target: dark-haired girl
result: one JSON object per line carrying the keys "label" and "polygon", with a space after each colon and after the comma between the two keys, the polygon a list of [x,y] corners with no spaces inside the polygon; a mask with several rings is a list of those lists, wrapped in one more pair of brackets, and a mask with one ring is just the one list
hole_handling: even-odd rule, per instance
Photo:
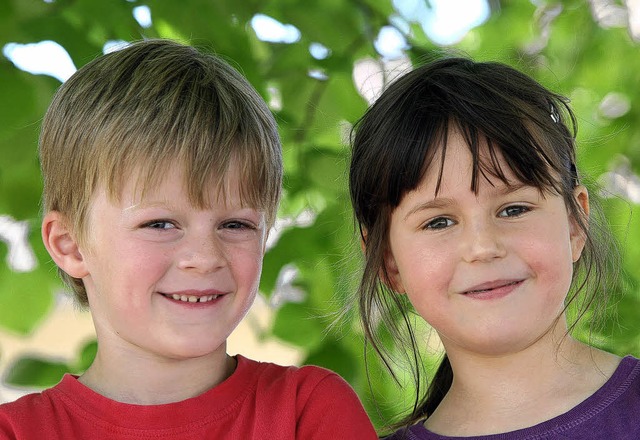
{"label": "dark-haired girl", "polygon": [[566,316],[581,318],[607,294],[608,269],[615,254],[603,252],[611,247],[575,164],[575,118],[565,99],[511,67],[497,63],[481,63],[462,58],[445,58],[415,69],[392,84],[356,125],[350,169],[350,192],[365,249],[365,266],[359,292],[361,315],[368,340],[389,366],[394,364],[377,335],[382,327],[396,337],[407,331],[409,348],[418,364],[425,343],[412,332],[410,314],[414,310],[438,333],[446,354],[426,391],[419,393],[412,413],[399,423],[391,439],[438,439],[461,438],[496,439],[640,439],[640,362],[631,356],[620,358],[574,339],[569,332],[575,320]]}

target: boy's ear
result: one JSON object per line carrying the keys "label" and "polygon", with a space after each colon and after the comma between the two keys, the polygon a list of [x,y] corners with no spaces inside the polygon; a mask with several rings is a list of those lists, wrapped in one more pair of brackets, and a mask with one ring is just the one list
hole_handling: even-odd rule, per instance
{"label": "boy's ear", "polygon": [[88,274],[83,257],[81,253],[77,242],[69,227],[66,216],[56,211],[50,211],[43,218],[41,231],[43,242],[48,252],[58,267],[74,278],[82,278]]}
{"label": "boy's ear", "polygon": [[[570,224],[570,235],[572,255],[573,261],[576,262],[580,257],[585,245],[586,239],[585,231],[580,228],[576,219],[571,219]],[[588,226],[589,214],[590,210],[588,189],[582,185],[578,185],[574,190],[574,196],[581,211],[578,215],[582,217],[580,220],[586,225]]]}

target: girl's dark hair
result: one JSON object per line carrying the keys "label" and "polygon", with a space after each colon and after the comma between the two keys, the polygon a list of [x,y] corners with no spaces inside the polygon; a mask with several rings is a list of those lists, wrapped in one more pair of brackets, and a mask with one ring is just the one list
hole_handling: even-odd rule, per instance
{"label": "girl's dark hair", "polygon": [[[606,228],[599,228],[596,220],[587,218],[574,197],[574,190],[579,181],[575,153],[576,119],[564,97],[548,90],[528,76],[504,64],[492,62],[477,62],[464,58],[444,58],[416,68],[391,84],[354,126],[349,181],[351,199],[365,249],[365,265],[358,293],[361,320],[367,340],[394,376],[392,351],[381,342],[380,331],[390,332],[394,341],[406,341],[411,349],[408,354],[414,375],[416,393],[413,411],[395,426],[405,426],[423,419],[433,412],[451,386],[454,375],[446,355],[425,391],[420,345],[411,326],[411,307],[403,296],[391,291],[383,258],[389,247],[390,216],[405,194],[418,186],[427,170],[439,172],[437,191],[441,180],[448,135],[453,130],[459,131],[464,138],[472,156],[473,167],[470,188],[476,193],[479,179],[493,176],[510,185],[500,164],[499,156],[521,183],[533,186],[544,192],[562,195],[569,214],[586,235],[585,248],[575,267],[571,293],[567,296],[566,305],[575,307],[575,322],[585,314],[607,282],[608,269],[616,264],[605,256],[604,250],[612,244]],[[486,145],[488,160],[479,158]]]}

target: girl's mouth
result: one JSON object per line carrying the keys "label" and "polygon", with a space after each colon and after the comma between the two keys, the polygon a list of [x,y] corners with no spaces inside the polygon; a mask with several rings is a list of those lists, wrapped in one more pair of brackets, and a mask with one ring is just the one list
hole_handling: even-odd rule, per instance
{"label": "girl's mouth", "polygon": [[521,281],[523,280],[516,280],[518,281],[513,281],[505,283],[498,283],[497,285],[489,287],[485,287],[467,291],[463,293],[466,294],[471,294],[489,292],[493,290],[517,285],[523,282]]}
{"label": "girl's mouth", "polygon": [[502,298],[507,296],[520,286],[525,280],[521,279],[519,280],[509,281],[505,280],[501,281],[487,283],[476,286],[470,290],[463,292],[463,295],[469,298],[481,300],[489,300]]}

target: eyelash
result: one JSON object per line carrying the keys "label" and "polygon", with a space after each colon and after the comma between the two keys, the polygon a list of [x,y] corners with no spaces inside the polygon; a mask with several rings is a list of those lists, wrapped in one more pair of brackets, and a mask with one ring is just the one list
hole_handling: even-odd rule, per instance
{"label": "eyelash", "polygon": [[[153,220],[145,223],[141,227],[146,228],[158,230],[162,230],[175,228],[175,226],[174,222],[168,220],[158,219],[157,220]],[[171,225],[172,227],[173,228],[161,227],[156,227],[159,225]]]}
{"label": "eyelash", "polygon": [[[450,219],[445,217],[438,217],[431,220],[424,225],[424,229],[434,229],[436,230],[443,229],[450,226],[454,222]],[[440,222],[444,221],[448,223],[444,226],[434,226],[438,223],[442,223]]]}
{"label": "eyelash", "polygon": [[[150,221],[146,222],[141,225],[142,228],[154,230],[164,230],[173,229],[177,228],[177,227],[174,221],[162,219],[157,219]],[[251,230],[256,229],[256,226],[249,222],[237,220],[233,220],[222,223],[221,229],[240,230]],[[170,227],[166,226],[170,225]]]}
{"label": "eyelash", "polygon": [[241,229],[255,229],[255,227],[253,224],[246,222],[237,220],[233,220],[224,223],[223,226],[226,229],[230,229],[234,230]]}
{"label": "eyelash", "polygon": [[[523,205],[511,205],[502,209],[498,214],[499,217],[508,218],[515,218],[519,217],[528,212],[531,211],[531,208]],[[451,226],[455,222],[449,218],[445,217],[437,217],[427,222],[422,229],[428,229],[437,230],[444,229]],[[507,213],[514,210],[517,210],[517,212],[511,215],[502,215],[502,213]],[[442,226],[442,222],[446,222],[446,224]]]}
{"label": "eyelash", "polygon": [[531,210],[532,209],[528,207],[523,205],[510,205],[501,210],[499,214],[512,210],[518,210],[518,212],[514,215],[505,215],[507,216],[498,215],[501,217],[518,217],[522,215]]}

